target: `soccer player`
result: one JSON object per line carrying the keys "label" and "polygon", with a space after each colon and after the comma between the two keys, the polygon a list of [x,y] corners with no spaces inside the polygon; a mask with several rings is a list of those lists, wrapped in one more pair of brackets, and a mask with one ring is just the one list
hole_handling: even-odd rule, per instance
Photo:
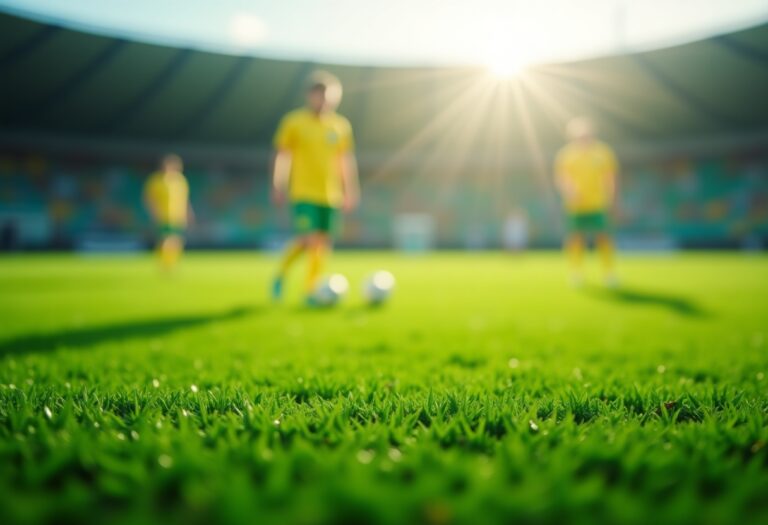
{"label": "soccer player", "polygon": [[170,154],[162,158],[159,170],[150,175],[144,186],[144,201],[147,209],[157,228],[158,236],[157,253],[160,265],[163,270],[169,271],[175,268],[183,251],[184,241],[183,237],[188,223],[193,217],[193,212],[189,202],[189,189],[187,180],[182,172],[182,162],[179,156]]}
{"label": "soccer player", "polygon": [[295,237],[285,251],[272,287],[273,299],[278,300],[282,297],[284,278],[292,265],[305,251],[309,257],[305,288],[307,304],[314,304],[313,293],[327,257],[331,249],[333,236],[338,227],[340,210],[348,212],[357,206],[359,199],[359,189],[357,165],[353,151],[354,145],[351,126],[348,120],[335,112],[342,98],[342,85],[336,77],[326,72],[316,72],[311,75],[306,98],[306,107],[289,112],[280,123],[274,139],[276,151],[273,172],[273,200],[279,206],[289,199],[292,209]]}
{"label": "soccer player", "polygon": [[556,185],[562,198],[567,218],[568,232],[565,243],[573,284],[578,286],[583,283],[582,263],[587,237],[594,236],[596,246],[601,258],[606,286],[616,286],[618,282],[614,269],[615,246],[611,233],[610,216],[617,203],[618,177],[619,166],[615,154],[608,145],[596,139],[593,124],[586,118],[580,117],[568,122],[567,133],[570,142],[560,150],[556,158],[555,171]]}

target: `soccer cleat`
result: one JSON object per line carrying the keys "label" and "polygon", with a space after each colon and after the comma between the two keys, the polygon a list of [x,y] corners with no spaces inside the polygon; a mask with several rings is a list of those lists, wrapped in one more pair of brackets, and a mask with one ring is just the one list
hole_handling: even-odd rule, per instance
{"label": "soccer cleat", "polygon": [[283,287],[283,280],[282,276],[278,276],[273,279],[271,293],[273,302],[278,302],[282,299]]}
{"label": "soccer cleat", "polygon": [[305,301],[305,306],[308,308],[320,308],[324,306],[318,299],[315,295],[311,294],[306,296]]}

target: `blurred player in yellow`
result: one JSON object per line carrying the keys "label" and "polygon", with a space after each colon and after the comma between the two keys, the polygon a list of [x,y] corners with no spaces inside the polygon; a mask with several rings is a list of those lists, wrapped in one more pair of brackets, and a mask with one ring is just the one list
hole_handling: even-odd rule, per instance
{"label": "blurred player in yellow", "polygon": [[305,251],[309,257],[305,288],[308,305],[314,303],[313,293],[332,245],[332,239],[339,226],[340,210],[347,212],[355,209],[359,200],[359,186],[352,131],[349,121],[335,111],[342,98],[342,85],[336,77],[326,72],[316,72],[310,77],[305,107],[289,112],[280,123],[274,139],[276,151],[273,173],[273,200],[278,206],[289,200],[292,210],[295,238],[287,247],[272,285],[273,299],[278,300],[282,297],[284,279],[291,266]]}
{"label": "blurred player in yellow", "polygon": [[183,251],[184,241],[183,237],[189,221],[194,217],[189,201],[189,188],[187,180],[182,171],[183,167],[181,159],[177,155],[169,154],[162,158],[159,170],[150,175],[144,186],[144,201],[147,209],[157,228],[158,241],[157,248],[157,254],[162,269],[169,271],[175,268]]}
{"label": "blurred player in yellow", "polygon": [[567,218],[568,232],[565,245],[574,286],[583,283],[582,262],[588,236],[594,236],[596,246],[601,258],[606,286],[616,286],[618,282],[614,268],[615,245],[611,232],[611,216],[617,204],[618,178],[619,167],[615,154],[608,145],[596,139],[593,125],[587,118],[579,117],[569,122],[567,128],[569,143],[560,150],[556,158],[555,169],[556,185],[562,198]]}

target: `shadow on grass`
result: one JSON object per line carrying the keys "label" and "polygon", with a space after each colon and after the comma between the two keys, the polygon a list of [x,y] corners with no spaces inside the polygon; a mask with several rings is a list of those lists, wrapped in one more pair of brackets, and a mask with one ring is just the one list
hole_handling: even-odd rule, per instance
{"label": "shadow on grass", "polygon": [[377,313],[384,312],[390,309],[390,308],[386,302],[384,303],[364,303],[356,304],[346,309],[347,316],[351,317],[368,314],[373,314]]}
{"label": "shadow on grass", "polygon": [[630,305],[653,306],[664,308],[671,312],[684,316],[691,317],[710,317],[709,313],[694,302],[686,298],[669,294],[634,289],[623,287],[609,289],[592,286],[584,289],[585,293],[590,296],[602,299]]}
{"label": "shadow on grass", "polygon": [[346,305],[342,303],[333,305],[315,305],[301,304],[291,307],[290,310],[295,313],[320,314],[332,312],[338,314],[340,313],[348,317],[351,317],[362,314],[378,312],[387,310],[387,304],[370,304],[366,303],[360,304]]}
{"label": "shadow on grass", "polygon": [[0,341],[0,355],[21,354],[54,350],[59,347],[76,348],[83,348],[110,341],[120,341],[161,336],[177,331],[201,326],[217,322],[240,318],[256,313],[258,308],[249,306],[234,308],[230,310],[213,314],[180,316],[141,320],[72,329],[49,333],[38,333],[19,336],[11,339]]}

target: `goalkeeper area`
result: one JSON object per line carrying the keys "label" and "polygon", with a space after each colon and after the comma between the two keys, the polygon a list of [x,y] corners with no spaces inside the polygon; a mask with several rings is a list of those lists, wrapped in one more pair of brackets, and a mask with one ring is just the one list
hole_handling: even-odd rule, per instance
{"label": "goalkeeper area", "polygon": [[[284,523],[521,523],[567,521],[573,523],[765,523],[768,518],[768,459],[766,413],[768,286],[765,255],[695,253],[654,257],[626,255],[620,263],[625,286],[614,291],[595,285],[571,290],[564,281],[564,260],[554,253],[512,255],[452,252],[415,256],[370,252],[341,252],[334,257],[334,268],[349,278],[352,290],[337,309],[313,310],[302,307],[300,277],[287,283],[288,296],[282,305],[271,306],[265,286],[276,263],[271,257],[246,253],[191,253],[173,277],[159,275],[150,256],[18,255],[0,258],[0,522],[9,523],[104,520],[119,523]],[[379,308],[366,308],[360,291],[365,276],[378,268],[392,271],[399,281],[391,302]]]}

